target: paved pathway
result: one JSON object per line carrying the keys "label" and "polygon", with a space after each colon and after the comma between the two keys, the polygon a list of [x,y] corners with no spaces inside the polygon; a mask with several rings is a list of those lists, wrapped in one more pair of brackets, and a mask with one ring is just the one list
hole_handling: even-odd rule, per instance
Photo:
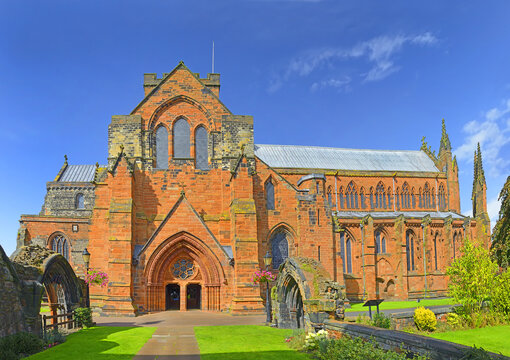
{"label": "paved pathway", "polygon": [[136,355],[133,360],[199,360],[200,358],[198,345],[195,337],[193,327],[198,326],[229,325],[263,325],[265,320],[265,315],[234,316],[227,314],[213,312],[195,311],[182,312],[176,311],[166,311],[137,317],[95,317],[94,319],[98,325],[109,326],[147,326],[158,327],[153,335]]}

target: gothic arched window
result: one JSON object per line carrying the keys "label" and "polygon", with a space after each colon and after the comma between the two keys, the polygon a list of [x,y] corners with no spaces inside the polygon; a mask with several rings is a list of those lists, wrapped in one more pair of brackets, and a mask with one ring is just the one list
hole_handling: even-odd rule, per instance
{"label": "gothic arched window", "polygon": [[366,206],[365,201],[366,200],[365,197],[365,191],[363,187],[360,190],[360,207],[363,209],[365,209]]}
{"label": "gothic arched window", "polygon": [[388,209],[391,209],[391,196],[392,192],[390,187],[388,187],[387,192],[387,199]]}
{"label": "gothic arched window", "polygon": [[339,195],[340,207],[340,208],[344,208],[344,200],[343,187],[340,187],[338,197]]}
{"label": "gothic arched window", "polygon": [[75,208],[78,209],[83,209],[85,208],[84,203],[84,195],[82,193],[78,193],[76,196],[75,201]]}
{"label": "gothic arched window", "polygon": [[197,169],[204,170],[208,170],[208,134],[206,129],[202,125],[196,129],[195,134],[195,165]]}
{"label": "gothic arched window", "polygon": [[168,169],[168,132],[165,126],[159,126],[156,131],[156,168],[161,169]]}
{"label": "gothic arched window", "polygon": [[386,253],[386,242],[384,234],[379,230],[376,230],[375,234],[376,246],[375,248],[376,254],[385,253]]}
{"label": "gothic arched window", "polygon": [[443,184],[442,183],[439,187],[438,196],[439,206],[440,210],[445,210],[446,207],[445,192]]}
{"label": "gothic arched window", "polygon": [[438,269],[438,258],[437,247],[438,233],[436,233],[434,239],[434,252],[435,268],[436,272]]}
{"label": "gothic arched window", "polygon": [[329,206],[331,207],[333,206],[332,199],[332,190],[331,186],[329,186],[327,192],[327,198]]}
{"label": "gothic arched window", "polygon": [[275,208],[275,198],[274,185],[271,178],[270,178],[266,181],[265,186],[266,205],[266,209],[270,210],[274,210]]}
{"label": "gothic arched window", "polygon": [[413,187],[411,190],[411,196],[410,194],[411,200],[411,204],[413,209],[417,208],[416,207],[416,198],[414,194],[415,194],[414,189]]}
{"label": "gothic arched window", "polygon": [[424,187],[423,194],[423,208],[429,208],[431,207],[430,188],[427,182]]}
{"label": "gothic arched window", "polygon": [[52,250],[59,253],[67,260],[69,260],[69,247],[67,239],[61,234],[56,234],[51,240],[50,245]]}
{"label": "gothic arched window", "polygon": [[400,210],[400,200],[399,189],[397,186],[395,196],[395,201],[396,209],[399,210]]}
{"label": "gothic arched window", "polygon": [[346,207],[350,209],[357,209],[358,207],[358,201],[357,196],[358,196],[356,188],[354,183],[351,181],[347,187],[346,192],[346,201],[347,205]]}
{"label": "gothic arched window", "polygon": [[384,185],[380,182],[377,186],[376,191],[376,205],[375,203],[376,208],[386,208],[386,201]]}
{"label": "gothic arched window", "polygon": [[287,237],[287,233],[284,231],[276,231],[272,236],[270,241],[271,245],[272,253],[272,265],[273,269],[278,269],[281,264],[288,258],[289,252],[289,247]]}
{"label": "gothic arched window", "polygon": [[340,233],[340,249],[343,265],[343,272],[346,273],[352,273],[352,239],[350,235],[344,231]]}
{"label": "gothic arched window", "polygon": [[401,207],[409,209],[410,207],[410,195],[409,186],[406,181],[402,186],[401,199]]}
{"label": "gothic arched window", "polygon": [[370,190],[370,205],[372,209],[374,209],[376,204],[375,203],[374,198],[373,187],[371,187]]}
{"label": "gothic arched window", "polygon": [[188,122],[184,118],[180,118],[174,123],[173,132],[173,154],[174,158],[190,158],[190,126]]}
{"label": "gothic arched window", "polygon": [[406,251],[407,267],[407,271],[414,271],[415,269],[414,256],[414,234],[411,229],[406,232]]}

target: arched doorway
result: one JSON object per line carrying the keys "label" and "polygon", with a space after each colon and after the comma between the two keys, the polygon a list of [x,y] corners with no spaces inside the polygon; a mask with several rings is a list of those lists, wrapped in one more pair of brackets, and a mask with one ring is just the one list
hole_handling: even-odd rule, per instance
{"label": "arched doorway", "polygon": [[189,284],[187,285],[186,296],[186,309],[188,310],[201,309],[201,285],[199,284]]}
{"label": "arched doorway", "polygon": [[[200,240],[188,233],[179,233],[168,239],[157,248],[150,257],[147,264],[145,274],[147,282],[147,309],[151,311],[178,310],[182,311],[196,309],[220,311],[220,295],[221,287],[225,277],[220,263],[215,254]],[[176,294],[178,292],[178,300]]]}
{"label": "arched doorway", "polygon": [[168,310],[180,310],[180,286],[177,284],[167,284],[165,294],[166,292],[166,305],[165,309]]}

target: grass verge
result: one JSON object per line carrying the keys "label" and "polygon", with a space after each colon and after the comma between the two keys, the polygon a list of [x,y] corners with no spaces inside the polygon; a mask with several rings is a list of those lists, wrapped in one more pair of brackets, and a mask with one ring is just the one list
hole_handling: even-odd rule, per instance
{"label": "grass verge", "polygon": [[78,332],[69,335],[64,343],[31,356],[26,359],[35,360],[62,360],[66,359],[95,360],[131,360],[134,356],[152,335],[156,328],[154,327],[94,327],[83,329]]}
{"label": "grass verge", "polygon": [[277,329],[264,326],[250,325],[243,325],[241,326],[218,326],[196,327],[194,328],[200,351],[202,360],[257,360],[261,359],[278,360],[307,360],[311,358],[306,354],[290,348],[284,340],[293,334],[291,329]]}
{"label": "grass verge", "polygon": [[[401,309],[416,308],[422,306],[452,305],[456,304],[454,298],[448,298],[444,299],[431,299],[421,300],[420,302],[414,301],[385,301],[380,304],[379,309],[382,310],[388,310]],[[351,305],[351,308],[345,309],[345,313],[351,312],[368,311],[368,307],[363,307],[363,303],[359,303]],[[377,308],[372,307],[372,312]]]}
{"label": "grass verge", "polygon": [[510,356],[510,325],[504,325],[500,326],[488,327],[465,330],[461,330],[438,333],[429,333],[427,336],[460,344],[470,346],[476,345],[476,346],[495,353],[500,353],[506,356]]}

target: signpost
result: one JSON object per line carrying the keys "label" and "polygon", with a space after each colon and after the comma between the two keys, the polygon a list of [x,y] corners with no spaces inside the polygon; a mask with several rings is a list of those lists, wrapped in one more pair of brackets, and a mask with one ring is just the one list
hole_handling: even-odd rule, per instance
{"label": "signpost", "polygon": [[377,313],[379,313],[379,304],[383,302],[385,300],[383,299],[372,299],[374,300],[369,300],[365,302],[364,307],[368,306],[369,308],[369,315],[370,319],[372,319],[372,315],[371,306],[376,306],[377,310]]}

